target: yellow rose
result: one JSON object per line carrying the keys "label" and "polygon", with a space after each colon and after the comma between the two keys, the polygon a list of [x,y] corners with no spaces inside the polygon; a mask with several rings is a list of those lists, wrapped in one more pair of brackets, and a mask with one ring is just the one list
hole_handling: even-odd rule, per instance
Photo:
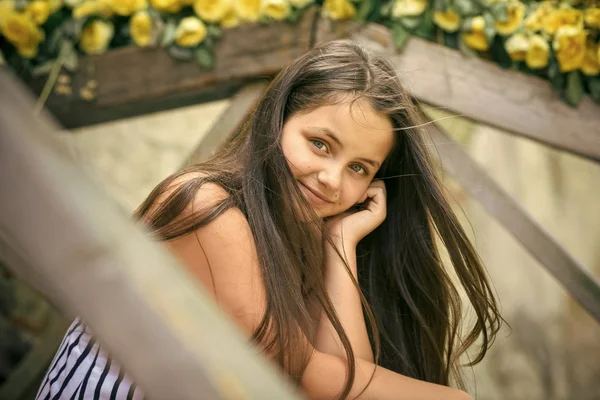
{"label": "yellow rose", "polygon": [[594,7],[593,8],[589,8],[584,11],[584,16],[585,24],[590,27],[600,29],[600,8]]}
{"label": "yellow rose", "polygon": [[422,14],[425,10],[429,4],[429,0],[395,0],[392,10],[392,15],[397,18],[401,17],[410,16],[417,16]]}
{"label": "yellow rose", "polygon": [[151,17],[147,11],[144,10],[136,12],[129,20],[130,32],[131,36],[133,40],[136,45],[141,47],[148,46],[150,43],[153,27],[153,22]]}
{"label": "yellow rose", "polygon": [[452,10],[453,9],[448,8],[445,12],[437,11],[434,12],[433,19],[434,23],[445,31],[448,32],[454,32],[458,30],[460,26],[461,20],[461,16]]}
{"label": "yellow rose", "polygon": [[298,8],[303,8],[314,2],[314,0],[290,0],[290,4],[295,7]]}
{"label": "yellow rose", "polygon": [[2,28],[5,22],[14,10],[15,9],[14,0],[0,0],[0,29]]}
{"label": "yellow rose", "polygon": [[521,25],[523,21],[525,14],[525,5],[518,1],[513,1],[508,4],[508,16],[506,21],[495,21],[496,31],[501,35],[509,35],[516,31]]}
{"label": "yellow rose", "polygon": [[261,0],[235,0],[235,5],[236,15],[243,20],[254,22],[256,22],[260,16],[261,4]]}
{"label": "yellow rose", "polygon": [[284,20],[290,13],[290,5],[288,0],[263,0],[261,4],[261,15],[266,16],[275,20]]}
{"label": "yellow rose", "polygon": [[186,47],[194,47],[201,43],[205,38],[207,34],[207,30],[205,24],[201,20],[196,17],[186,17],[181,20],[177,28],[175,37],[175,41],[179,46]]}
{"label": "yellow rose", "polygon": [[526,18],[525,23],[525,28],[530,31],[535,32],[542,30],[544,25],[544,21],[547,16],[555,9],[553,4],[549,1],[545,1],[538,4],[536,9]]}
{"label": "yellow rose", "polygon": [[517,61],[524,61],[529,47],[529,42],[526,36],[522,34],[515,34],[506,40],[505,45],[505,49],[512,60]]}
{"label": "yellow rose", "polygon": [[43,25],[47,20],[51,12],[49,3],[43,0],[34,0],[26,5],[25,9],[25,13],[38,25]]}
{"label": "yellow rose", "polygon": [[221,28],[226,29],[237,27],[240,23],[240,20],[235,7],[231,7],[225,15],[220,21],[220,24]]}
{"label": "yellow rose", "polygon": [[587,75],[590,76],[598,75],[600,72],[600,45],[597,45],[591,41],[588,41],[586,47],[584,59],[581,68],[582,72]]}
{"label": "yellow rose", "polygon": [[583,62],[585,54],[587,32],[577,27],[571,26],[564,26],[559,28],[556,32],[553,45],[559,65],[560,72],[568,72],[580,68]]}
{"label": "yellow rose", "polygon": [[5,17],[2,29],[2,33],[8,41],[14,45],[21,56],[25,58],[32,58],[37,55],[39,43],[44,39],[44,33],[27,14],[14,11],[10,11]]}
{"label": "yellow rose", "polygon": [[356,9],[354,5],[348,0],[325,0],[323,6],[323,15],[333,20],[340,20],[349,19],[354,17],[356,13]]}
{"label": "yellow rose", "polygon": [[535,34],[537,35],[532,35],[529,39],[529,47],[527,51],[526,58],[526,63],[529,68],[534,69],[545,68],[548,64],[550,50],[548,42],[543,36]]}
{"label": "yellow rose", "polygon": [[544,20],[544,31],[550,35],[554,35],[558,29],[564,26],[581,26],[583,20],[583,16],[581,11],[577,9],[559,9],[551,11]]}
{"label": "yellow rose", "polygon": [[105,18],[109,18],[113,15],[113,11],[106,0],[91,0],[83,2],[72,10],[72,14],[74,18],[82,18],[92,16],[100,16]]}
{"label": "yellow rose", "polygon": [[196,0],[193,4],[193,8],[196,14],[205,21],[212,23],[220,22],[228,13],[233,7],[232,0]]}
{"label": "yellow rose", "polygon": [[63,7],[63,0],[45,0],[47,1],[49,5],[50,13],[51,14],[59,10]]}
{"label": "yellow rose", "polygon": [[107,3],[112,11],[116,14],[123,16],[129,16],[140,10],[146,9],[148,6],[147,0],[106,0]]}
{"label": "yellow rose", "polygon": [[469,47],[476,50],[481,51],[485,51],[489,49],[489,44],[486,37],[484,33],[485,23],[484,17],[480,16],[472,18],[471,27],[471,32],[462,32],[462,38],[465,44]]}
{"label": "yellow rose", "polygon": [[106,51],[114,34],[114,27],[112,23],[101,20],[94,20],[85,26],[81,35],[79,45],[84,52],[88,54],[99,54]]}
{"label": "yellow rose", "polygon": [[161,12],[168,13],[176,13],[180,11],[182,7],[182,2],[178,0],[150,0],[152,6],[156,9]]}

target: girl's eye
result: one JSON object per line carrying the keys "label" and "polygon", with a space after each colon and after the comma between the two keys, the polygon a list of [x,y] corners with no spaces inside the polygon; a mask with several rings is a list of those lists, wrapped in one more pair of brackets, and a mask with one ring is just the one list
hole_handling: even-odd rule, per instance
{"label": "girl's eye", "polygon": [[368,173],[367,171],[362,165],[358,164],[351,164],[350,167],[354,172],[365,175]]}
{"label": "girl's eye", "polygon": [[323,141],[316,139],[311,139],[312,144],[317,148],[317,149],[326,151],[327,150],[327,146]]}

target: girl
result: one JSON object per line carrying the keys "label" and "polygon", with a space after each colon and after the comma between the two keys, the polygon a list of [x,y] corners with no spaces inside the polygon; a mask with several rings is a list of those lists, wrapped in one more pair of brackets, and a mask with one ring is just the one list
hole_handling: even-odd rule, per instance
{"label": "girl", "polygon": [[[419,114],[388,62],[349,41],[335,41],[313,49],[282,71],[268,87],[251,120],[239,133],[230,137],[213,158],[169,177],[152,191],[135,214],[171,249],[256,345],[294,380],[304,394],[313,399],[355,398],[384,399],[469,399],[465,392],[448,387],[452,381],[462,387],[458,359],[479,337],[482,342],[470,365],[481,361],[499,329],[501,318],[483,267],[443,194],[432,168],[418,124]],[[37,398],[69,397],[122,398],[142,397],[140,391],[101,350],[78,319],[69,331],[41,387]],[[461,333],[463,312],[459,291],[468,300],[476,318],[464,337]],[[438,243],[444,246],[453,269],[445,269]]]}

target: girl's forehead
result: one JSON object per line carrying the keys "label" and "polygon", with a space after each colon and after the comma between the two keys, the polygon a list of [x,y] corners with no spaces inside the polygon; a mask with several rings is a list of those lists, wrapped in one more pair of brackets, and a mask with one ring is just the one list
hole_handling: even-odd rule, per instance
{"label": "girl's forehead", "polygon": [[320,106],[306,113],[298,115],[290,120],[296,127],[328,137],[340,147],[353,153],[366,153],[382,162],[393,146],[394,138],[394,130],[390,117],[376,111],[367,100],[359,99],[352,102],[344,102]]}

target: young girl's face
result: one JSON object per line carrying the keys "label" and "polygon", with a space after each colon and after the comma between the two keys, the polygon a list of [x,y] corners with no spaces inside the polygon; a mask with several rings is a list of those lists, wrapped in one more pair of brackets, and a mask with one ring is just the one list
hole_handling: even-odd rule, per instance
{"label": "young girl's face", "polygon": [[366,100],[361,99],[353,103],[346,102],[338,104],[322,106],[310,112],[293,115],[284,125],[281,140],[282,149],[297,183],[307,199],[321,218],[330,217],[345,211],[354,205],[366,201],[366,190],[393,146],[394,140],[393,126],[389,118],[376,112]]}

